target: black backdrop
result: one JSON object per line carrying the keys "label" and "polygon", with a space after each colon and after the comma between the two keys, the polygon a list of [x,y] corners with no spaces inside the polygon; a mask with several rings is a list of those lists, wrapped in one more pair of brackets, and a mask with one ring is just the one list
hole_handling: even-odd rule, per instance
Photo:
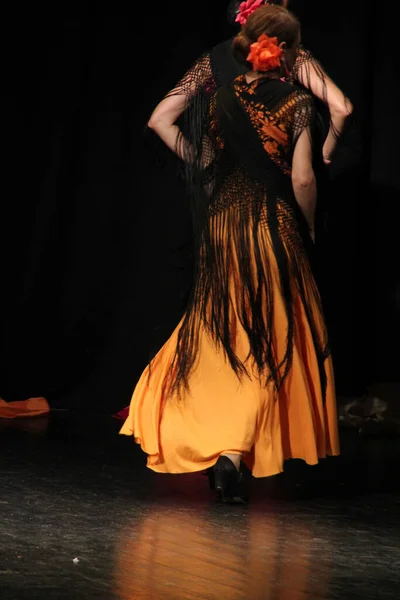
{"label": "black backdrop", "polygon": [[[232,34],[225,21],[225,3],[210,0],[194,5],[178,1],[147,5],[110,3],[100,9],[84,2],[43,8],[10,6],[3,22],[3,145],[5,152],[0,220],[1,280],[0,395],[9,400],[45,394],[54,405],[112,412],[128,403],[134,385],[150,354],[163,343],[178,320],[190,279],[190,217],[173,156],[156,166],[155,156],[142,131],[153,107],[202,50]],[[399,90],[396,70],[396,20],[389,7],[368,7],[365,2],[323,3],[312,0],[293,0],[292,6],[304,22],[303,39],[357,106],[357,125],[351,150],[342,148],[333,171],[327,235],[321,250],[325,267],[325,296],[332,335],[339,393],[362,393],[366,385],[377,380],[397,380],[399,318],[398,227],[400,184],[397,155]]]}

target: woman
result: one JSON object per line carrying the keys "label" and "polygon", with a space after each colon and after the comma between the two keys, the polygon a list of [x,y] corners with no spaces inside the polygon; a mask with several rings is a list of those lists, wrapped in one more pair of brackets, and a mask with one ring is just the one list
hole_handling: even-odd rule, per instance
{"label": "woman", "polygon": [[[199,58],[178,84],[157,106],[151,116],[148,125],[165,143],[171,150],[176,151],[176,123],[184,112],[186,125],[189,129],[200,128],[207,122],[210,99],[217,89],[234,80],[237,76],[246,72],[246,66],[239,61],[232,52],[232,39],[219,44]],[[341,134],[352,111],[352,105],[342,92],[326,74],[322,67],[309,51],[299,48],[294,65],[287,80],[310,90],[314,96],[327,105],[330,113],[330,127],[327,137],[321,132],[321,158],[314,152],[314,167],[318,173],[319,189],[323,190],[329,183],[322,163],[329,164]],[[251,14],[263,6],[272,5],[287,7],[289,0],[248,0],[242,3],[237,0],[231,0],[228,9],[228,19],[243,26]],[[128,414],[128,407],[115,416],[124,421]],[[190,105],[191,111],[184,111]],[[187,254],[191,253],[187,248]]]}
{"label": "woman", "polygon": [[197,246],[197,272],[189,304],[181,323],[141,377],[132,398],[129,415],[120,433],[133,436],[148,455],[148,466],[159,473],[183,473],[210,469],[210,482],[224,502],[245,502],[247,497],[240,465],[242,459],[257,478],[282,472],[284,459],[299,458],[313,465],[322,457],[339,453],[332,365],[319,297],[310,266],[316,187],[312,163],[312,144],[315,114],[311,95],[284,82],[281,77],[293,67],[300,38],[300,26],[296,18],[282,7],[264,6],[251,15],[234,42],[235,53],[247,66],[247,72],[212,95],[207,124],[185,130],[185,138],[175,124],[163,127],[159,134],[184,158],[191,195]]}
{"label": "woman", "polygon": [[[219,44],[199,58],[174,89],[156,107],[150,119],[149,126],[159,134],[160,127],[173,124],[184,111],[190,100],[195,106],[193,113],[197,123],[209,103],[207,96],[217,88],[231,81],[244,72],[243,67],[234,57],[231,50],[232,41],[228,40]],[[324,164],[330,164],[337,142],[344,130],[347,121],[352,112],[351,102],[345,97],[343,93],[327,75],[320,64],[308,50],[300,48],[295,63],[290,75],[290,81],[295,84],[299,84],[309,90],[328,107],[330,115],[330,127],[322,150]],[[233,0],[228,9],[228,15],[235,15],[235,21],[243,26],[252,13],[265,5],[280,5],[286,8],[290,0],[249,0],[241,3],[237,0]],[[170,146],[169,140],[163,140]]]}

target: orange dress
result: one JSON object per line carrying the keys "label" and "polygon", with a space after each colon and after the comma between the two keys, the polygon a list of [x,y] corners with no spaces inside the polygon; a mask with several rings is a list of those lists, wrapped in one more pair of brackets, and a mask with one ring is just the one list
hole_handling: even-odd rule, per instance
{"label": "orange dress", "polygon": [[[288,256],[293,256],[300,266],[300,278],[306,282],[306,296],[300,294],[295,281],[291,283],[293,322],[292,334],[293,348],[289,371],[279,389],[260,372],[251,356],[250,342],[241,316],[242,286],[239,263],[241,255],[230,225],[242,221],[247,209],[242,197],[229,194],[229,201],[210,214],[210,227],[213,242],[223,249],[222,255],[230,256],[228,272],[229,320],[230,337],[235,354],[246,369],[246,374],[239,378],[233,369],[223,346],[216,341],[202,315],[194,310],[191,317],[198,330],[198,342],[195,360],[188,379],[188,387],[178,393],[171,388],[170,376],[183,319],[167,342],[141,376],[133,395],[128,416],[120,434],[132,436],[148,456],[148,467],[159,473],[183,473],[203,470],[213,465],[222,452],[240,453],[255,477],[266,477],[282,472],[285,459],[296,458],[314,466],[320,458],[339,453],[338,432],[333,370],[330,355],[325,359],[326,391],[322,391],[320,369],[309,315],[313,314],[313,322],[320,338],[324,339],[326,335],[320,300],[307,258],[298,259],[301,244],[292,212],[282,203],[278,203],[277,211],[280,230]],[[288,325],[288,317],[281,289],[279,266],[273,251],[271,234],[267,221],[268,197],[255,229],[252,214],[247,215],[250,272],[255,273],[257,267],[253,252],[256,245],[268,259],[269,270],[268,285],[273,304],[272,325],[273,348],[279,364],[285,353]],[[283,169],[290,170],[290,135],[289,129],[297,96],[293,95],[272,114],[262,115],[258,105],[253,111],[252,99],[257,83],[248,86],[243,76],[235,82],[235,90],[249,110],[252,121],[267,151],[282,148],[279,159]],[[207,315],[213,310],[213,303],[218,301],[218,290],[214,290],[205,301]]]}

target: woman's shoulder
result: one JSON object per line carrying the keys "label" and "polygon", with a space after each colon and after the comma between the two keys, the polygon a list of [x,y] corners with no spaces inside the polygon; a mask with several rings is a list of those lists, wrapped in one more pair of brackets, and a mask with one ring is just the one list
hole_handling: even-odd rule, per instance
{"label": "woman's shoulder", "polygon": [[298,51],[297,57],[295,63],[291,72],[290,79],[293,82],[300,81],[304,82],[304,71],[306,72],[313,66],[320,70],[321,66],[319,62],[312,53],[311,51],[301,46]]}

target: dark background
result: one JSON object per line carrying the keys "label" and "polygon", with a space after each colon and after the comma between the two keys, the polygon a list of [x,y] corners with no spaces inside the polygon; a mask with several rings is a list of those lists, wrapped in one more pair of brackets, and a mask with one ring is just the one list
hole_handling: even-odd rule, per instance
{"label": "dark background", "polygon": [[[178,320],[190,279],[190,220],[184,191],[177,177],[177,163],[168,154],[160,165],[143,129],[152,109],[202,51],[232,34],[225,20],[226,3],[209,0],[197,4],[178,1],[157,4],[110,3],[96,9],[88,3],[27,7],[12,5],[3,12],[3,191],[0,207],[0,317],[0,395],[8,401],[44,394],[53,405],[111,412],[128,404],[134,386],[151,353],[163,343]],[[398,74],[397,23],[392,7],[363,2],[325,3],[314,0],[293,0],[292,8],[303,20],[303,43],[314,52],[356,106],[356,122],[351,147],[342,148],[333,169],[327,233],[320,250],[324,261],[324,292],[336,364],[339,394],[362,394],[367,385],[379,381],[398,381],[398,351],[400,287],[398,237],[400,186],[397,143],[400,127],[397,114],[400,103]]]}

